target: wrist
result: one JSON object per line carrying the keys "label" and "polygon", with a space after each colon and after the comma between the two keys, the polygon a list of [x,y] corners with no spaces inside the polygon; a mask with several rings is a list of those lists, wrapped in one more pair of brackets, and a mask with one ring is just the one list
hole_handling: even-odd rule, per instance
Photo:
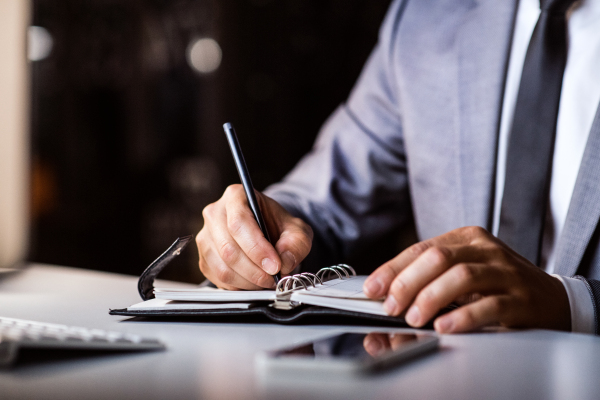
{"label": "wrist", "polygon": [[552,308],[550,311],[552,314],[551,322],[549,328],[564,331],[571,331],[571,312],[569,298],[567,291],[561,279],[555,276],[550,276],[553,282],[555,297],[552,303]]}

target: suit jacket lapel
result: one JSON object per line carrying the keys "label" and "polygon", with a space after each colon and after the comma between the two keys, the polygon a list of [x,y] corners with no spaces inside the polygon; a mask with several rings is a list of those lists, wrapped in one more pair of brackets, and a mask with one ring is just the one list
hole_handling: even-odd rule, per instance
{"label": "suit jacket lapel", "polygon": [[467,15],[458,39],[458,67],[459,115],[459,155],[462,203],[464,212],[463,226],[476,225],[491,229],[491,212],[493,204],[497,140],[506,73],[518,0],[480,0]]}
{"label": "suit jacket lapel", "polygon": [[560,275],[567,276],[575,275],[600,218],[600,107],[599,105],[588,139],[577,178],[563,230],[557,244],[556,253],[556,262],[555,272]]}

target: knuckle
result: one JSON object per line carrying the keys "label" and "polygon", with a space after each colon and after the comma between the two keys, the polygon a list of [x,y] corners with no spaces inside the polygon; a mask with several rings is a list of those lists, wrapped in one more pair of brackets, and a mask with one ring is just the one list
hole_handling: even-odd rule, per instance
{"label": "knuckle", "polygon": [[231,265],[235,263],[239,257],[238,252],[232,244],[227,241],[223,241],[219,247],[219,253],[222,259],[227,265]]}
{"label": "knuckle", "polygon": [[488,231],[480,226],[470,226],[462,228],[463,232],[463,233],[469,237],[473,239],[482,237],[488,235]]}
{"label": "knuckle", "polygon": [[513,293],[514,298],[518,301],[525,307],[530,307],[534,305],[535,305],[536,301],[535,300],[535,296],[530,292],[532,291],[521,289],[514,289],[512,295]]}
{"label": "knuckle", "polygon": [[476,321],[476,319],[472,311],[472,310],[468,309],[463,310],[462,315],[462,325],[467,327],[471,327],[475,325]]}
{"label": "knuckle", "polygon": [[231,215],[227,220],[227,227],[229,231],[233,236],[237,236],[238,235],[243,231],[244,227],[244,223],[242,217],[239,215]]}
{"label": "knuckle", "polygon": [[453,268],[455,272],[454,272],[457,276],[457,280],[465,282],[471,282],[475,280],[475,272],[472,266],[469,265],[464,263],[460,263],[456,265]]}
{"label": "knuckle", "polygon": [[498,262],[502,265],[510,265],[509,258],[507,252],[501,247],[496,244],[495,243],[489,251],[494,260]]}
{"label": "knuckle", "polygon": [[253,241],[250,248],[247,251],[247,255],[252,259],[256,259],[261,258],[262,249],[261,245],[259,241]]}
{"label": "knuckle", "polygon": [[231,185],[227,186],[224,192],[224,193],[223,197],[227,197],[230,196],[235,189],[234,190],[235,185]]}
{"label": "knuckle", "polygon": [[433,289],[429,288],[424,288],[418,296],[416,300],[417,302],[421,304],[423,309],[428,309],[428,307],[435,303],[435,302],[437,298],[437,294]]}
{"label": "knuckle", "polygon": [[217,268],[215,272],[216,277],[219,282],[227,284],[231,284],[233,282],[235,274],[232,270],[225,266],[224,266]]}
{"label": "knuckle", "polygon": [[493,311],[496,315],[503,315],[506,313],[508,306],[507,302],[503,299],[499,297],[492,297],[490,300],[491,303],[491,307]]}
{"label": "knuckle", "polygon": [[271,282],[270,282],[272,278],[267,274],[263,271],[257,270],[257,271],[253,273],[250,277],[250,282],[260,287],[269,287]]}
{"label": "knuckle", "polygon": [[195,242],[196,244],[199,249],[201,248],[201,245],[204,239],[203,238],[204,234],[202,229],[195,237]]}
{"label": "knuckle", "polygon": [[390,292],[401,293],[405,292],[408,288],[408,287],[407,283],[403,280],[401,275],[395,278],[390,286]]}
{"label": "knuckle", "polygon": [[204,219],[204,220],[208,220],[214,215],[215,207],[215,203],[212,203],[208,205],[202,210],[202,215]]}
{"label": "knuckle", "polygon": [[451,253],[450,250],[444,247],[439,246],[435,246],[429,248],[425,253],[430,260],[435,263],[439,264],[448,263],[451,257]]}
{"label": "knuckle", "polygon": [[227,187],[224,193],[224,197],[235,196],[236,196],[240,195],[240,191],[243,191],[242,186],[241,184],[232,184]]}
{"label": "knuckle", "polygon": [[428,243],[426,242],[419,242],[414,244],[407,249],[410,253],[411,254],[417,256],[423,253],[429,249],[430,247]]}
{"label": "knuckle", "polygon": [[488,234],[488,231],[482,227],[480,226],[472,226],[470,227],[471,233],[475,236],[484,236]]}

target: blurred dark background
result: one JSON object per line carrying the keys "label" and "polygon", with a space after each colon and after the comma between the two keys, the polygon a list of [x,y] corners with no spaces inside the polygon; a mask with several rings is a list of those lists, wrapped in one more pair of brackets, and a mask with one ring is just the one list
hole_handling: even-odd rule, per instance
{"label": "blurred dark background", "polygon": [[[33,25],[45,28],[54,42],[48,57],[32,62],[32,128],[33,180],[31,261],[65,265],[137,275],[177,237],[198,232],[203,225],[201,212],[205,205],[218,199],[226,186],[239,181],[220,125],[229,120],[236,126],[255,186],[260,190],[283,177],[309,149],[324,119],[346,98],[374,44],[389,1],[351,0],[33,0]],[[173,279],[199,282],[202,278],[197,267],[197,253],[193,244],[164,276]]]}

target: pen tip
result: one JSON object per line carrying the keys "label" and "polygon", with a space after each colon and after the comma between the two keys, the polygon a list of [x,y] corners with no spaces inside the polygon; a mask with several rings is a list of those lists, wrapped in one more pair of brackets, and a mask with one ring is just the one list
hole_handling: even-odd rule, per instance
{"label": "pen tip", "polygon": [[223,125],[224,130],[225,129],[231,129],[232,127],[231,123],[227,122]]}

